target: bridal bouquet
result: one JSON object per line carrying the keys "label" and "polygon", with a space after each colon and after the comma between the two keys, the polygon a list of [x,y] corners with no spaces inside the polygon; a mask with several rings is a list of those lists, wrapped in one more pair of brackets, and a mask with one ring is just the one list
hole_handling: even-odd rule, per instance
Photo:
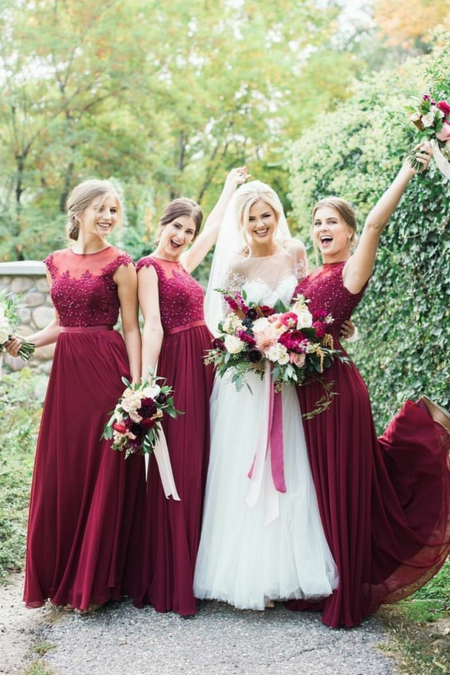
{"label": "bridal bouquet", "polygon": [[125,452],[125,458],[134,453],[146,454],[151,453],[159,437],[161,421],[165,413],[174,419],[181,413],[174,408],[172,390],[170,386],[163,384],[158,386],[157,381],[164,378],[153,377],[151,382],[143,381],[132,385],[126,378],[122,378],[126,388],[104,428],[101,438],[113,440],[112,449]]}
{"label": "bridal bouquet", "polygon": [[258,372],[263,378],[266,363],[270,362],[275,390],[279,391],[283,383],[302,385],[309,373],[323,373],[324,369],[329,367],[336,357],[345,360],[333,346],[333,338],[326,332],[326,328],[334,319],[323,310],[311,314],[304,296],[298,295],[289,309],[280,302],[273,308],[248,302],[245,292],[232,292],[220,290],[231,311],[219,325],[220,336],[213,341],[213,346],[205,358],[206,363],[213,363],[219,375],[223,376],[229,369],[233,369],[232,381],[239,391],[245,385],[245,374],[250,371]]}
{"label": "bridal bouquet", "polygon": [[[428,94],[426,94],[420,99],[413,97],[416,102],[414,106],[408,106],[407,109],[410,114],[410,119],[419,131],[421,141],[428,140],[432,143],[438,168],[442,171],[438,158],[436,158],[436,150],[447,165],[450,158],[450,104],[443,100],[437,102]],[[407,154],[408,160],[416,170],[420,172],[424,169],[423,165],[415,159],[416,150]],[[448,176],[444,171],[443,174]]]}
{"label": "bridal bouquet", "polygon": [[[0,294],[0,352],[5,351],[5,345],[20,324],[18,313],[18,306],[20,298],[15,301],[8,297],[5,289]],[[24,361],[29,361],[35,350],[35,345],[29,342],[25,342],[20,346],[19,355]]]}

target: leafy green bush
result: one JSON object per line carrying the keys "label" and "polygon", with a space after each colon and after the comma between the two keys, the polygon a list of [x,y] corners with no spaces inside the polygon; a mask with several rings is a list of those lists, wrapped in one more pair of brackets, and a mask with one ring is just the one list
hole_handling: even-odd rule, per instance
{"label": "leafy green bush", "polygon": [[46,382],[46,376],[34,374],[27,368],[18,373],[4,376],[0,383],[0,402],[2,413],[0,420],[0,436],[2,440],[0,448],[0,579],[4,578],[9,571],[20,569],[23,565],[25,546],[25,537],[31,479],[36,441]]}
{"label": "leafy green bush", "polygon": [[[363,338],[352,349],[353,355],[369,387],[379,432],[406,397],[416,399],[424,392],[446,407],[450,407],[450,186],[433,165],[426,175],[415,177],[383,236],[374,274],[364,300],[355,317]],[[415,131],[404,110],[410,96],[429,91],[438,99],[447,98],[450,90],[450,36],[446,35],[441,48],[430,56],[407,62],[395,73],[379,73],[358,84],[353,97],[339,106],[335,112],[321,116],[315,125],[294,144],[290,152],[291,196],[299,231],[305,239],[309,239],[311,208],[318,199],[334,194],[347,199],[358,209],[360,224],[399,170],[403,156],[416,144]]]}

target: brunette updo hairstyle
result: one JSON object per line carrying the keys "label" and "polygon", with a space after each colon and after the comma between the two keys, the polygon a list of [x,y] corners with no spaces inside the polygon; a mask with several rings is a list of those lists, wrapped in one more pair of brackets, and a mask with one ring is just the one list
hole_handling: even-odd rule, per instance
{"label": "brunette updo hairstyle", "polygon": [[194,239],[196,238],[200,230],[203,218],[203,213],[201,207],[194,201],[188,198],[181,197],[173,200],[170,202],[164,211],[159,221],[159,227],[161,228],[179,218],[183,216],[191,217],[193,219],[195,227]]}
{"label": "brunette updo hairstyle", "polygon": [[345,200],[335,196],[331,196],[323,199],[317,202],[314,207],[312,216],[313,222],[317,210],[323,207],[330,207],[337,211],[344,221],[352,231],[353,233],[350,239],[351,245],[353,248],[358,243],[357,226],[356,212],[350,203]]}
{"label": "brunette updo hairstyle", "polygon": [[118,219],[119,226],[121,224],[122,216],[122,208],[119,196],[113,185],[109,181],[103,180],[92,179],[83,182],[74,188],[67,201],[68,217],[66,228],[67,236],[72,240],[77,240],[79,235],[80,223],[80,217],[94,199],[101,197],[103,201],[108,196],[112,197],[117,201]]}

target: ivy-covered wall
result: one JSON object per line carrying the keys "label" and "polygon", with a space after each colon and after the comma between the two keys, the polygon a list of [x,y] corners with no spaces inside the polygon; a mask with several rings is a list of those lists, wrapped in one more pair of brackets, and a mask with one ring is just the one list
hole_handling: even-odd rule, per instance
{"label": "ivy-covered wall", "polygon": [[[362,337],[352,350],[353,356],[369,387],[379,432],[406,397],[416,398],[425,393],[450,409],[450,184],[433,165],[426,175],[414,177],[383,236],[374,274],[365,297],[355,316]],[[358,210],[360,228],[369,211],[395,176],[405,155],[418,141],[404,108],[412,94],[418,96],[428,90],[437,100],[450,99],[450,40],[447,36],[442,48],[429,57],[406,62],[397,73],[380,73],[357,86],[353,97],[331,114],[323,115],[315,125],[292,146],[290,158],[291,190],[295,219],[301,236],[309,240],[311,208],[318,199],[333,194],[348,199]]]}

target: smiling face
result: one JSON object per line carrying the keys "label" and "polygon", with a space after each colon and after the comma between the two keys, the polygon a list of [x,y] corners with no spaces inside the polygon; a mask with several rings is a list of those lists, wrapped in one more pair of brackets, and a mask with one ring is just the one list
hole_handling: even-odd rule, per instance
{"label": "smiling face", "polygon": [[351,254],[352,239],[354,232],[337,210],[330,206],[323,205],[317,208],[314,214],[313,222],[312,235],[313,240],[320,250],[325,263],[336,262],[347,260]]}
{"label": "smiling face", "polygon": [[250,246],[253,244],[257,246],[266,245],[271,243],[275,236],[277,225],[277,218],[275,212],[271,206],[262,199],[259,199],[253,203],[249,210],[248,220],[244,227],[244,232],[245,238]]}
{"label": "smiling face", "polygon": [[196,227],[194,219],[191,216],[183,215],[161,227],[161,233],[158,245],[158,251],[164,257],[170,260],[178,260],[181,255],[189,244],[194,240],[196,233]]}
{"label": "smiling face", "polygon": [[114,195],[105,194],[95,198],[91,201],[83,212],[79,215],[80,230],[87,234],[95,234],[100,237],[104,238],[111,234],[118,223],[120,218],[118,201]]}

